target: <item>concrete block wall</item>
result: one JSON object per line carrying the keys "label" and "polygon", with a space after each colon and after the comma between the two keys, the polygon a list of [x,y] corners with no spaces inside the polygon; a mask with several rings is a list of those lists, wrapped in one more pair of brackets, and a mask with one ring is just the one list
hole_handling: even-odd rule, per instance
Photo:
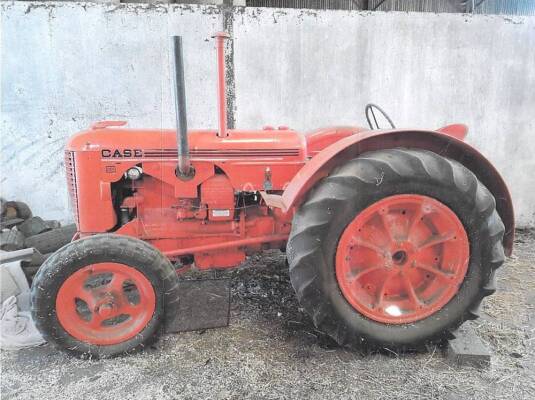
{"label": "concrete block wall", "polygon": [[181,33],[185,39],[188,120],[190,127],[216,128],[215,50],[210,34],[227,28],[234,38],[230,47],[230,120],[244,128],[258,128],[264,125],[288,125],[301,131],[332,124],[365,124],[363,109],[367,101],[382,105],[400,127],[434,128],[453,122],[466,122],[471,128],[468,141],[490,158],[504,176],[512,191],[519,226],[535,226],[535,149],[534,130],[535,90],[535,18],[452,14],[299,10],[201,5],[5,2],[1,3],[1,127],[0,170],[2,196],[27,200],[37,213],[50,218],[69,219],[63,172],[62,149],[68,136],[100,119],[125,119],[134,127],[173,128],[174,122],[169,74],[168,36]]}

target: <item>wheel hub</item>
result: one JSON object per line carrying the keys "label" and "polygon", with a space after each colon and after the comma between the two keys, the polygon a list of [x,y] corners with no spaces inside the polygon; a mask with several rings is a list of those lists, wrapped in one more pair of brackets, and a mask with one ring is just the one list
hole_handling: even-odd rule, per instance
{"label": "wheel hub", "polygon": [[66,279],[61,286],[56,299],[56,311],[59,322],[69,334],[79,340],[96,345],[111,345],[123,342],[133,337],[141,332],[149,322],[155,310],[156,300],[155,292],[150,282],[141,272],[127,265],[116,263],[98,263],[81,268]]}
{"label": "wheel hub", "polygon": [[103,317],[106,318],[108,318],[112,316],[113,315],[114,305],[113,303],[106,303],[101,305],[100,305],[97,310],[98,314]]}
{"label": "wheel hub", "polygon": [[463,226],[454,212],[445,205],[430,197],[421,195],[395,195],[383,199],[366,208],[345,228],[338,245],[336,256],[336,277],[343,295],[351,306],[366,317],[379,322],[394,324],[411,323],[425,318],[437,312],[454,297],[463,281],[468,267],[469,255],[469,241]]}
{"label": "wheel hub", "polygon": [[392,255],[392,259],[395,264],[401,266],[405,264],[407,260],[407,256],[408,258],[406,251],[402,250],[398,250]]}

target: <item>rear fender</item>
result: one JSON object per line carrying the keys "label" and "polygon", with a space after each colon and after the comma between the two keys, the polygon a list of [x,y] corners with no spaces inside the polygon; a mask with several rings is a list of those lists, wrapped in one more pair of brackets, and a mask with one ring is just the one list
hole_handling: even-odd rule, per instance
{"label": "rear fender", "polygon": [[435,131],[442,133],[443,133],[456,138],[460,140],[464,140],[468,132],[468,128],[466,125],[462,124],[452,124],[440,128]]}
{"label": "rear fender", "polygon": [[360,132],[369,130],[368,129],[357,127],[345,127],[332,127],[322,128],[309,132],[305,135],[307,150],[307,156],[311,158],[320,153],[325,148],[342,139]]}
{"label": "rear fender", "polygon": [[497,210],[505,226],[504,245],[506,254],[511,256],[514,236],[514,212],[510,193],[502,177],[491,163],[480,153],[474,148],[458,138],[465,135],[453,135],[449,132],[414,130],[376,130],[372,131],[358,131],[354,134],[341,139],[327,147],[312,158],[292,179],[281,197],[272,205],[282,207],[285,212],[300,205],[308,192],[319,180],[328,175],[333,168],[365,152],[399,147],[425,149],[457,161],[473,172],[495,197]]}

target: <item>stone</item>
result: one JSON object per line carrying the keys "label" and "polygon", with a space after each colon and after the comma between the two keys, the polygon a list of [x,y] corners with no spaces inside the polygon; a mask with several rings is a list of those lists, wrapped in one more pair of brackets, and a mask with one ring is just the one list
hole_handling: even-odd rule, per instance
{"label": "stone", "polygon": [[447,353],[447,359],[451,362],[460,366],[471,366],[477,368],[485,368],[490,366],[491,358],[491,353],[487,347],[477,335],[472,325],[468,321],[454,333],[456,339],[453,339],[448,342]]}

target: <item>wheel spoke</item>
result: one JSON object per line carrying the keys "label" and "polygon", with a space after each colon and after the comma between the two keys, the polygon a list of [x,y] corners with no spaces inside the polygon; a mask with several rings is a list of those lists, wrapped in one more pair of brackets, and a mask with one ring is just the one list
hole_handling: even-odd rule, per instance
{"label": "wheel spoke", "polygon": [[387,220],[388,209],[385,209],[385,211],[379,211],[379,213],[382,225],[383,225],[383,229],[390,242],[394,241],[392,234],[390,230],[390,227]]}
{"label": "wheel spoke", "polygon": [[414,215],[409,224],[406,235],[407,239],[410,238],[415,228],[421,220],[421,219],[423,215],[423,206],[424,205],[420,204],[415,211]]}
{"label": "wheel spoke", "polygon": [[387,275],[386,276],[381,285],[381,286],[378,291],[377,296],[376,308],[382,308],[386,294],[386,287],[395,274],[391,273]]}
{"label": "wheel spoke", "polygon": [[119,293],[123,296],[123,285],[126,280],[126,279],[123,275],[118,273],[114,273],[113,277],[109,284],[108,284],[111,290]]}
{"label": "wheel spoke", "polygon": [[133,317],[141,311],[141,303],[135,304],[135,305],[128,302],[125,302],[120,308],[120,314],[126,314],[132,317]]}
{"label": "wheel spoke", "polygon": [[75,296],[80,299],[86,303],[88,308],[91,312],[94,312],[95,308],[96,308],[97,300],[96,301],[95,296],[91,291],[84,288]]}
{"label": "wheel spoke", "polygon": [[382,266],[376,265],[374,266],[372,266],[359,271],[357,274],[350,278],[350,283],[353,283],[357,281],[365,275],[383,268]]}
{"label": "wheel spoke", "polygon": [[455,276],[432,266],[417,262],[414,266],[419,269],[424,270],[433,274],[438,278],[445,281],[450,281]]}
{"label": "wheel spoke", "polygon": [[94,329],[97,329],[101,327],[101,325],[105,318],[104,318],[97,312],[92,312],[91,316],[91,320],[89,322],[89,326]]}
{"label": "wheel spoke", "polygon": [[372,243],[362,239],[357,239],[355,242],[356,245],[370,249],[374,251],[380,255],[382,255],[384,254],[384,250],[378,246]]}
{"label": "wheel spoke", "polygon": [[401,273],[402,279],[402,280],[407,291],[407,294],[412,304],[417,307],[422,305],[422,303],[418,297],[416,293],[413,285],[406,273]]}
{"label": "wheel spoke", "polygon": [[432,237],[418,246],[418,250],[420,250],[440,244],[451,240],[455,238],[455,232],[451,231],[450,231],[440,235],[436,235]]}

